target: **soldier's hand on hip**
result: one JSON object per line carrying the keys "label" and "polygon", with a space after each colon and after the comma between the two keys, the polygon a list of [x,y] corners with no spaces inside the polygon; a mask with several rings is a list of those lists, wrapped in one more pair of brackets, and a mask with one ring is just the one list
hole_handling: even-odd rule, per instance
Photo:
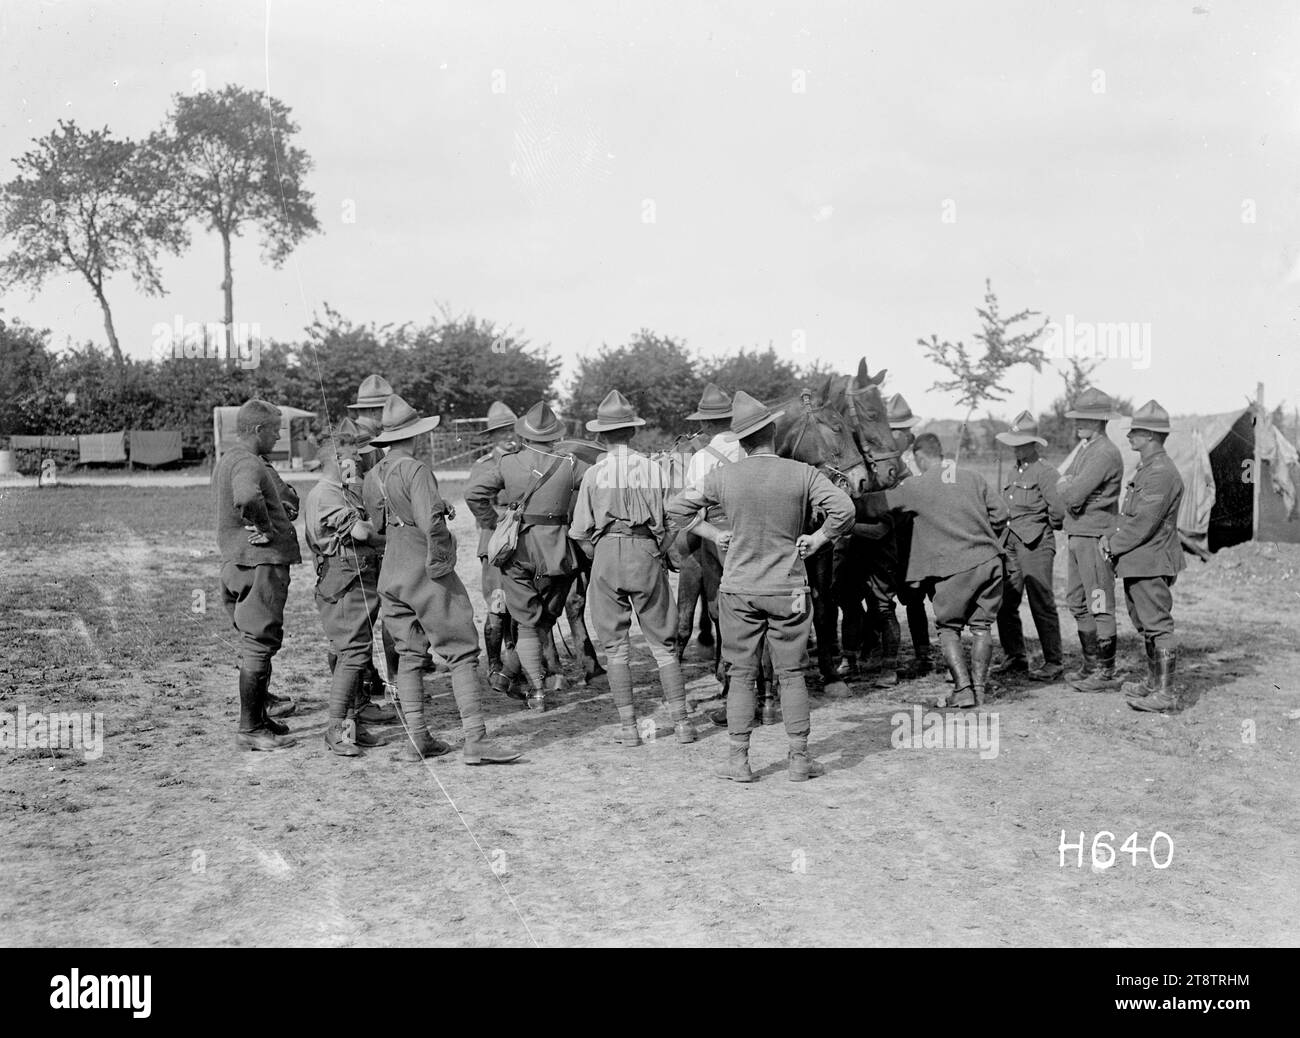
{"label": "soldier's hand on hip", "polygon": [[249,545],[258,546],[269,544],[271,539],[268,534],[257,531],[254,528],[254,532],[249,535],[248,541]]}
{"label": "soldier's hand on hip", "polygon": [[729,548],[733,534],[732,530],[723,530],[718,533],[716,540],[716,546],[721,553],[725,553]]}
{"label": "soldier's hand on hip", "polygon": [[819,533],[801,535],[796,539],[797,554],[801,559],[805,559],[821,548],[825,541]]}

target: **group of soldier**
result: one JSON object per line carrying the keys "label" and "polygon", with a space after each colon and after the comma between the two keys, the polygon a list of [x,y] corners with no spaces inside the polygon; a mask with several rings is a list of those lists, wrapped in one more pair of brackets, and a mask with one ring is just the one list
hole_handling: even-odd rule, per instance
{"label": "group of soldier", "polygon": [[[901,468],[895,485],[849,494],[817,468],[778,456],[775,430],[781,414],[741,390],[731,397],[710,384],[690,418],[701,426],[682,486],[665,479],[662,464],[632,444],[643,421],[623,393],[611,390],[586,426],[604,450],[589,461],[558,446],[566,427],[544,401],[519,416],[498,401],[486,416],[491,448],[471,469],[464,497],[478,528],[488,674],[480,677],[480,640],[448,522],[454,516],[420,447],[439,417],[421,415],[376,374],[363,383],[349,413],[320,442],[321,476],[301,508],[316,572],[315,601],[329,645],[330,688],[325,743],[334,755],[357,756],[382,741],[379,725],[402,724],[401,757],[418,761],[450,752],[425,719],[424,675],[438,658],[449,672],[468,764],[515,762],[520,751],[487,734],[483,709],[485,687],[543,709],[564,684],[553,635],[560,614],[581,626],[584,594],[618,720],[614,742],[632,748],[643,742],[635,707],[629,632],[634,614],[647,643],[678,742],[695,742],[682,669],[683,644],[669,574],[687,553],[698,559],[721,638],[728,754],[718,773],[729,781],[753,782],[748,756],[759,680],[766,666],[779,688],[791,781],[822,775],[823,767],[809,755],[810,703],[804,675],[813,609],[805,560],[822,551],[835,553],[835,598],[845,608],[843,677],[859,677],[870,668],[879,687],[931,670],[928,600],[952,686],[937,706],[978,708],[991,696],[992,626],[997,625],[1004,659],[995,674],[1097,692],[1120,691],[1138,711],[1177,710],[1171,588],[1183,564],[1176,521],[1184,487],[1162,444],[1170,430],[1168,413],[1153,400],[1134,413],[1127,439],[1140,460],[1121,502],[1124,461],[1104,430],[1117,415],[1107,394],[1089,388],[1071,411],[1079,443],[1058,472],[1037,455],[1044,441],[1028,411],[997,438],[1015,450],[1015,466],[1000,494],[975,470],[946,457],[937,436],[912,432],[918,421],[900,394],[889,400],[889,419]],[[293,744],[283,719],[296,704],[270,690],[272,658],[281,646],[290,567],[302,560],[296,530],[299,499],[266,459],[281,431],[277,407],[252,399],[238,410],[238,442],[223,454],[213,475],[223,599],[240,639],[238,748],[268,751]],[[1064,530],[1068,555],[1067,604],[1076,621],[1082,657],[1079,668],[1066,675],[1052,577],[1058,530]],[[1116,672],[1115,578],[1120,578],[1132,623],[1146,643],[1146,675],[1123,684]],[[1030,668],[1018,614],[1026,596],[1041,641],[1042,666]],[[916,661],[900,668],[895,601],[904,605]],[[380,618],[386,677],[378,675],[372,657],[373,634]],[[588,679],[603,672],[582,627]],[[874,631],[880,654],[865,652]]]}

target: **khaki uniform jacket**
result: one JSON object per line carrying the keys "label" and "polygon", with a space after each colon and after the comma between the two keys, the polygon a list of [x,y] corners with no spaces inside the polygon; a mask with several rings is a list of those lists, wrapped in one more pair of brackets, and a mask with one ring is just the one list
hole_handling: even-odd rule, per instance
{"label": "khaki uniform jacket", "polygon": [[456,544],[446,521],[447,504],[440,494],[436,479],[428,465],[405,450],[392,449],[364,478],[364,504],[378,531],[386,535],[385,572],[413,569],[423,564],[430,579],[437,579],[455,572]]}
{"label": "khaki uniform jacket", "polygon": [[569,542],[568,533],[578,488],[589,466],[571,455],[539,450],[526,444],[518,452],[503,455],[493,463],[485,463],[470,479],[465,488],[465,501],[480,524],[490,530],[495,530],[499,518],[498,503],[508,506],[521,500],[532,482],[534,473],[543,474],[559,458],[559,466],[547,482],[533,493],[522,517],[516,558],[520,564],[537,576],[559,576],[575,572],[577,567],[576,548]]}
{"label": "khaki uniform jacket", "polygon": [[309,492],[303,506],[305,538],[315,558],[317,578],[317,589],[326,601],[335,601],[366,573],[373,580],[377,575],[383,553],[368,541],[354,542],[351,532],[356,523],[367,519],[367,511],[355,488],[322,478]]}
{"label": "khaki uniform jacket", "polygon": [[[514,452],[505,450],[503,445],[499,444],[493,447],[492,451],[476,460],[472,466],[468,477],[470,483],[474,483],[482,474],[482,470],[496,464],[503,455]],[[476,522],[479,532],[477,551],[477,556],[482,559],[486,556],[493,529],[485,525],[481,519],[476,515]],[[503,506],[498,505],[496,509],[498,519],[504,516],[505,510]]]}
{"label": "khaki uniform jacket", "polygon": [[1118,521],[1108,539],[1111,554],[1116,560],[1116,575],[1122,577],[1176,576],[1185,566],[1176,522],[1185,486],[1176,467],[1165,451],[1161,450],[1139,464],[1128,487]]}
{"label": "khaki uniform jacket", "polygon": [[1061,530],[1063,523],[1063,506],[1056,488],[1060,473],[1040,459],[1030,463],[1022,469],[1013,472],[1003,491],[1009,514],[1009,527],[1026,547],[1033,548],[1043,536],[1051,530]]}
{"label": "khaki uniform jacket", "polygon": [[1065,474],[1059,480],[1057,486],[1065,511],[1063,527],[1067,535],[1099,537],[1113,530],[1123,476],[1123,461],[1119,450],[1102,431],[1078,450]]}

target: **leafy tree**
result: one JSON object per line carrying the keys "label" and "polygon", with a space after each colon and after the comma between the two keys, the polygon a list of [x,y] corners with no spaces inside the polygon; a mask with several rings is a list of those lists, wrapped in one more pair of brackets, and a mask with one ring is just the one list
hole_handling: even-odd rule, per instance
{"label": "leafy tree", "polygon": [[397,368],[398,387],[414,405],[442,415],[446,424],[457,418],[481,418],[494,400],[502,400],[519,414],[541,399],[550,399],[561,363],[544,348],[535,348],[517,333],[472,315],[450,316],[445,308],[441,316],[414,333]]}
{"label": "leafy tree", "polygon": [[313,195],[303,184],[313,165],[306,151],[289,143],[300,128],[291,120],[288,106],[258,90],[248,90],[232,84],[220,91],[176,96],[167,129],[161,137],[174,164],[178,183],[191,214],[220,235],[223,249],[224,320],[227,327],[227,351],[234,352],[233,280],[230,242],[249,225],[262,231],[263,259],[278,268],[302,239],[319,228],[312,204]]}
{"label": "leafy tree", "polygon": [[112,137],[107,129],[84,133],[73,121],[60,121],[56,130],[15,161],[20,174],[0,190],[0,234],[12,240],[12,249],[0,263],[0,288],[26,283],[35,290],[51,275],[59,271],[77,272],[88,283],[102,311],[109,346],[118,365],[123,358],[106,292],[107,277],[116,272],[127,272],[143,292],[156,296],[164,293],[156,261],[160,249],[178,253],[188,242],[177,208],[178,199],[165,174],[165,163],[155,147]]}
{"label": "leafy tree", "polygon": [[586,419],[593,417],[600,402],[611,389],[620,389],[649,424],[667,430],[682,427],[684,416],[695,410],[702,386],[694,361],[682,343],[670,337],[661,336],[642,328],[628,344],[615,347],[604,346],[595,357],[581,358],[570,386],[568,408],[576,416]]}
{"label": "leafy tree", "polygon": [[967,407],[960,443],[967,450],[972,443],[967,427],[975,410],[986,403],[1005,399],[1010,391],[1004,380],[1010,369],[1023,362],[1040,372],[1044,354],[1034,345],[1046,330],[1046,319],[1036,327],[1015,327],[1043,315],[1027,309],[1005,317],[1001,314],[997,298],[991,287],[991,280],[987,279],[984,306],[976,309],[982,326],[974,338],[985,347],[980,357],[974,357],[963,342],[952,343],[932,334],[929,340],[917,339],[931,361],[948,371],[952,378],[936,381],[931,388],[956,393],[959,402]]}
{"label": "leafy tree", "polygon": [[30,399],[37,389],[48,380],[53,359],[48,350],[48,331],[35,329],[18,321],[7,322],[0,317],[0,371],[4,371],[4,378],[0,382],[0,435],[27,434],[40,434],[41,430],[29,424]]}
{"label": "leafy tree", "polygon": [[306,330],[307,339],[297,350],[298,379],[303,385],[290,392],[307,391],[315,401],[309,406],[316,410],[325,409],[333,422],[348,416],[347,406],[355,401],[358,386],[371,373],[380,373],[389,378],[399,393],[406,394],[407,386],[401,375],[409,366],[403,351],[410,347],[407,325],[356,325],[326,303],[323,316],[316,316]]}
{"label": "leafy tree", "polygon": [[713,382],[729,394],[741,389],[762,401],[770,403],[789,398],[797,393],[805,381],[805,375],[796,364],[782,359],[770,344],[765,350],[741,350],[726,357],[702,359],[699,364],[699,392],[707,382]]}

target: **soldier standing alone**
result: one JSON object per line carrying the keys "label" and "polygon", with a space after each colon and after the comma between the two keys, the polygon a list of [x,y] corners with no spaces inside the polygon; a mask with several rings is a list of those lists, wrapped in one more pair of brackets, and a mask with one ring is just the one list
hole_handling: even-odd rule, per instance
{"label": "soldier standing alone", "polygon": [[1130,706],[1138,710],[1157,712],[1179,709],[1179,702],[1173,683],[1176,667],[1176,653],[1172,615],[1172,587],[1185,564],[1176,523],[1185,487],[1176,466],[1163,447],[1170,428],[1168,413],[1153,399],[1134,414],[1128,437],[1129,445],[1140,454],[1140,461],[1128,488],[1115,530],[1103,539],[1103,547],[1114,558],[1116,573],[1122,581],[1129,616],[1145,644],[1148,677],[1143,682],[1126,682],[1123,687]]}
{"label": "soldier standing alone", "polygon": [[270,693],[271,661],[283,642],[283,617],[290,579],[290,566],[302,562],[294,521],[298,512],[298,497],[265,459],[281,435],[281,411],[264,400],[252,399],[240,406],[237,416],[238,442],[225,451],[216,465],[211,482],[221,560],[220,581],[224,606],[240,636],[239,696],[240,708],[236,745],[241,750],[269,750],[292,745],[287,726],[270,715],[277,701]]}
{"label": "soldier standing alone", "polygon": [[[1002,490],[1009,512],[1002,604],[996,622],[1005,659],[995,672],[1000,675],[1023,673],[1035,681],[1056,682],[1063,674],[1062,648],[1059,621],[1053,587],[1055,532],[1063,527],[1063,510],[1056,486],[1060,474],[1038,458],[1038,446],[1047,446],[1046,440],[1039,436],[1037,420],[1027,411],[1020,414],[1007,432],[997,433],[996,440],[1015,448],[1015,470]],[[1019,611],[1022,598],[1026,593],[1043,652],[1042,668],[1029,671]]]}

